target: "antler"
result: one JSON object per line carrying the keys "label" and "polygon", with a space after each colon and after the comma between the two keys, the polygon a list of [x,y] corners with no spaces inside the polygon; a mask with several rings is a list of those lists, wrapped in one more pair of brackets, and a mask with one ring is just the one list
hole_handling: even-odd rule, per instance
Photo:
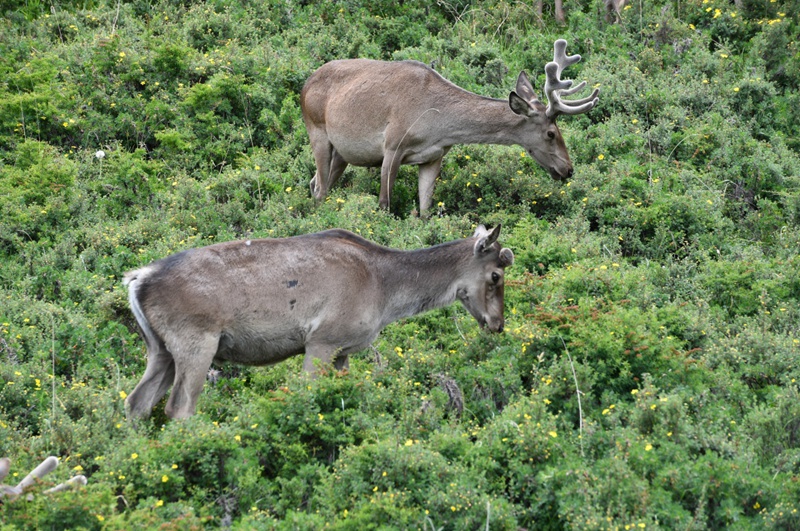
{"label": "antler", "polygon": [[[4,496],[14,500],[37,481],[55,469],[58,464],[58,460],[55,456],[50,456],[41,463],[15,487],[7,485],[0,485],[0,502]],[[43,492],[46,494],[56,493],[70,488],[74,486],[81,486],[86,485],[87,481],[84,475],[78,475],[65,482]],[[6,477],[10,469],[10,461],[7,457],[0,459],[0,482]]]}
{"label": "antler", "polygon": [[587,83],[583,81],[572,88],[573,80],[560,80],[563,69],[582,60],[580,55],[566,56],[567,40],[559,39],[554,44],[554,61],[549,63],[545,67],[546,78],[545,87],[545,93],[548,99],[548,104],[546,110],[546,115],[551,118],[564,114],[572,115],[584,113],[592,109],[599,101],[599,89],[595,89],[589,96],[578,100],[561,100],[562,96],[569,96],[583,89]]}

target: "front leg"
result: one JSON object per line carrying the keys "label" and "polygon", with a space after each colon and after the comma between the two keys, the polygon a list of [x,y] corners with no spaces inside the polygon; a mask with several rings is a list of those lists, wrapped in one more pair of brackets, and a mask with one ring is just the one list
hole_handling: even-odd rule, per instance
{"label": "front leg", "polygon": [[441,170],[442,157],[433,161],[419,166],[419,196],[420,216],[426,216],[431,205],[435,182]]}
{"label": "front leg", "polygon": [[307,345],[303,365],[303,370],[314,378],[317,376],[320,367],[329,366],[333,363],[336,370],[341,370],[349,367],[348,356],[341,354],[342,348],[328,345],[315,343]]}
{"label": "front leg", "polygon": [[388,209],[390,205],[390,196],[397,177],[403,156],[399,150],[384,151],[384,157],[381,169],[381,183],[379,197],[379,206],[384,209]]}

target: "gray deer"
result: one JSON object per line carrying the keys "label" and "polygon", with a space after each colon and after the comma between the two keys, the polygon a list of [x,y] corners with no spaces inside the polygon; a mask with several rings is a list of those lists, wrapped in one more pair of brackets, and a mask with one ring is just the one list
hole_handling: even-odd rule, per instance
{"label": "gray deer", "polygon": [[403,251],[382,247],[348,231],[338,229],[288,238],[228,242],[184,251],[125,274],[130,306],[147,345],[147,366],[142,379],[126,400],[130,416],[145,417],[173,385],[166,409],[168,417],[179,418],[192,415],[212,361],[231,361],[249,365],[273,364],[305,352],[304,370],[314,375],[317,363],[333,363],[336,369],[348,368],[348,355],[368,347],[386,325],[402,318],[445,306],[458,299],[481,325],[496,333],[504,329],[504,269],[514,262],[512,251],[497,244],[500,226],[490,231],[479,225],[472,237],[414,251]]}
{"label": "gray deer", "polygon": [[348,165],[381,167],[380,206],[389,208],[391,192],[401,164],[419,165],[419,193],[420,213],[425,214],[431,204],[435,181],[440,171],[443,157],[455,144],[483,144],[520,145],[557,180],[571,177],[573,169],[562,134],[556,124],[558,115],[585,113],[597,105],[599,92],[596,88],[589,96],[578,100],[561,99],[584,88],[585,81],[572,88],[573,81],[560,78],[563,69],[579,61],[580,55],[566,56],[567,41],[560,39],[554,43],[554,60],[545,66],[547,107],[539,101],[525,72],[519,74],[515,89],[506,100],[489,98],[469,92],[448,81],[428,66],[416,61],[387,62],[363,59],[338,60],[327,63],[310,76],[301,92],[300,102],[317,169],[310,183],[312,193],[318,201],[324,198]]}

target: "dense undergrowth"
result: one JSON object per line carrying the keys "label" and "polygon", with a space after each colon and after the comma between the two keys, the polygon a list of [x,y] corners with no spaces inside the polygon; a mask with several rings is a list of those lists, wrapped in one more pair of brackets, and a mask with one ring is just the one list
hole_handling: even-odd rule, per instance
{"label": "dense undergrowth", "polygon": [[[800,154],[800,10],[789,0],[707,0],[632,2],[615,25],[606,23],[600,0],[568,1],[566,27],[521,1],[208,2],[73,0],[50,2],[11,0],[1,3],[0,68],[0,455],[10,456],[20,477],[50,453],[62,461],[50,483],[83,473],[90,483],[79,491],[0,504],[0,529],[192,529],[221,526],[242,529],[664,529],[751,528],[797,529],[800,521]],[[506,287],[506,332],[483,334],[464,308],[454,306],[390,325],[371,348],[353,357],[350,371],[308,380],[298,358],[270,368],[219,367],[222,377],[203,391],[198,416],[182,422],[166,421],[161,405],[152,419],[135,427],[124,416],[123,400],[144,371],[144,355],[120,280],[123,272],[178,250],[241,237],[286,236],[341,226],[393,247],[414,248],[468,236],[476,224],[503,225],[502,243],[517,254]],[[569,184],[554,183],[519,147],[457,146],[445,159],[430,220],[415,217],[416,168],[402,168],[389,213],[377,208],[378,170],[351,167],[326,201],[316,205],[307,188],[315,169],[297,99],[305,79],[325,61],[347,57],[423,60],[469,91],[504,98],[524,68],[540,90],[554,39],[563,37],[584,60],[565,74],[601,87],[601,104],[588,114],[560,120],[576,170]]]}

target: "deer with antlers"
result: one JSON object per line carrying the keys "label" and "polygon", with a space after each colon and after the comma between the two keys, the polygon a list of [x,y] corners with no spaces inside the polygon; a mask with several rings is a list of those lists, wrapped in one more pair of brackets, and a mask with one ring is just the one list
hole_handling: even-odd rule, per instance
{"label": "deer with antlers", "polygon": [[460,88],[424,64],[416,61],[388,62],[364,59],[337,60],[325,64],[309,77],[301,93],[300,103],[316,164],[316,173],[310,182],[312,194],[319,200],[324,198],[348,165],[381,167],[380,205],[388,209],[392,189],[401,164],[419,165],[419,210],[423,215],[431,206],[434,183],[440,172],[443,157],[455,144],[485,144],[520,145],[557,180],[571,177],[573,169],[562,134],[556,124],[558,115],[573,115],[587,112],[597,105],[599,92],[596,88],[589,96],[575,100],[564,99],[584,88],[586,81],[574,86],[572,81],[559,78],[563,69],[580,61],[581,55],[566,56],[567,41],[560,39],[554,43],[554,60],[545,66],[547,107],[540,101],[524,71],[519,74],[515,89],[506,100],[483,97]]}

